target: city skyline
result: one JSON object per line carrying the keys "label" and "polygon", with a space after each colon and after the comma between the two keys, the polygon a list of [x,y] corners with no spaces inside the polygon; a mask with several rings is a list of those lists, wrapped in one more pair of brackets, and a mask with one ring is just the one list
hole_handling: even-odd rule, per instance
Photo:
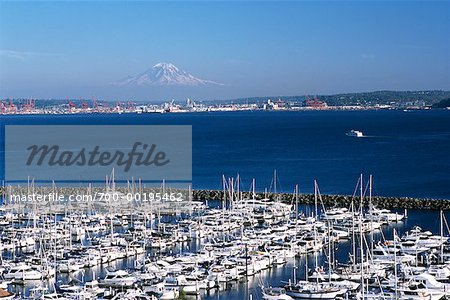
{"label": "city skyline", "polygon": [[[77,97],[88,98],[153,100],[188,97],[195,98],[222,99],[272,95],[326,94],[380,90],[422,90],[437,89],[450,90],[450,2],[315,2],[234,2],[230,3],[216,2],[107,2],[2,2],[0,8],[0,98],[54,98]],[[139,74],[161,62],[168,62],[196,77],[225,84],[215,86],[173,87],[139,86],[125,87],[112,84],[130,76]]]}

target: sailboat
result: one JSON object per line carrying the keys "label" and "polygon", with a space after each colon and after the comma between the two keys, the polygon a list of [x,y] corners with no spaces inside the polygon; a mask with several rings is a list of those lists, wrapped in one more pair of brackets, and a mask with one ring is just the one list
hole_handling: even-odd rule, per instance
{"label": "sailboat", "polygon": [[285,285],[286,294],[294,298],[309,299],[335,299],[337,296],[345,294],[347,290],[334,287],[327,283],[321,283],[305,281],[299,281],[294,285]]}
{"label": "sailboat", "polygon": [[293,298],[287,294],[285,289],[280,287],[262,287],[262,291],[263,299],[266,300],[293,300]]}
{"label": "sailboat", "polygon": [[[334,299],[339,296],[347,293],[347,289],[342,287],[338,287],[334,286],[331,282],[321,282],[317,280],[316,282],[312,282],[308,280],[308,257],[306,257],[306,265],[305,280],[301,280],[297,282],[293,285],[289,283],[289,284],[284,287],[286,290],[286,294],[294,298],[307,299]],[[320,197],[320,193],[317,182],[314,180],[315,212],[314,217],[316,221],[318,218],[318,198]],[[313,230],[314,234],[314,240],[317,241],[317,235],[316,222],[314,222]],[[317,258],[315,262],[315,266],[317,269]]]}

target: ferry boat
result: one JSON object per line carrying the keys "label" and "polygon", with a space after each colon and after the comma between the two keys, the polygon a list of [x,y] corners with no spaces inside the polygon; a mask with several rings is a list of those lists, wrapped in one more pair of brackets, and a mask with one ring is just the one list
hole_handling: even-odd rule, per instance
{"label": "ferry boat", "polygon": [[351,130],[347,132],[346,135],[352,137],[364,137],[363,132],[356,130]]}

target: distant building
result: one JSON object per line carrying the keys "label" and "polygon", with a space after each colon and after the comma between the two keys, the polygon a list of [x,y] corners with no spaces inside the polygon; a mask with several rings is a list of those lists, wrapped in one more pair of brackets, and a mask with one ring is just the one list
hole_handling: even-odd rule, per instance
{"label": "distant building", "polygon": [[308,98],[304,101],[304,105],[307,107],[312,108],[317,108],[315,109],[322,108],[327,108],[328,106],[326,102],[322,101],[317,98],[315,98],[312,100]]}
{"label": "distant building", "polygon": [[270,99],[268,99],[266,104],[263,105],[263,109],[268,110],[282,110],[286,109],[286,104],[284,100],[278,99],[277,101],[273,101]]}
{"label": "distant building", "polygon": [[195,102],[192,100],[188,98],[187,97],[186,104],[186,109],[191,110],[193,110],[195,107]]}

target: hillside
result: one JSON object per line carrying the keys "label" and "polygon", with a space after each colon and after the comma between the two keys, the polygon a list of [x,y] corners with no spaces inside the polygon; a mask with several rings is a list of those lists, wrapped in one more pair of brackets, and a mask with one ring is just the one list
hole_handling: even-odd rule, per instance
{"label": "hillside", "polygon": [[[330,106],[341,106],[346,105],[350,106],[361,105],[365,106],[382,105],[407,106],[415,105],[420,106],[429,106],[435,104],[444,99],[450,98],[450,91],[434,90],[428,91],[377,91],[371,92],[349,93],[326,95],[317,95],[319,99],[326,102]],[[226,103],[230,101],[235,103],[248,102],[263,102],[270,98],[270,99],[275,100],[279,99],[296,102],[305,100],[306,96],[302,95],[303,96],[277,96],[255,97],[243,98],[231,100],[226,100]],[[311,98],[316,95],[310,95]]]}
{"label": "hillside", "polygon": [[434,108],[445,108],[450,107],[450,98],[446,98],[448,99],[441,100],[440,102],[434,104],[433,107]]}

